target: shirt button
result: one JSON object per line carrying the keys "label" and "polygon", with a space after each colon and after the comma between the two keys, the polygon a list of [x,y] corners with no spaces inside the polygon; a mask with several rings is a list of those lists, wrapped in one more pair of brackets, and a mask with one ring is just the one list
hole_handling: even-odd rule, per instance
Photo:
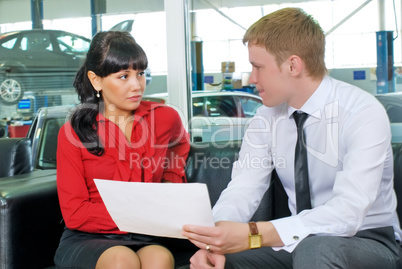
{"label": "shirt button", "polygon": [[296,241],[300,240],[299,239],[299,237],[297,236],[293,236],[293,239]]}

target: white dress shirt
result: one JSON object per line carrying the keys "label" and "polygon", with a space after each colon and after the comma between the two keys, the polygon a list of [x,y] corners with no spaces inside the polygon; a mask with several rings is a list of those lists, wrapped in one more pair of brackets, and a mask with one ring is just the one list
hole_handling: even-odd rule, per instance
{"label": "white dress shirt", "polygon": [[271,108],[262,106],[250,123],[242,143],[238,161],[234,163],[231,182],[221,195],[213,209],[214,221],[228,220],[242,222],[248,222],[253,215],[270,183],[272,170],[275,168],[289,198],[288,203],[292,216],[271,221],[285,245],[282,249],[292,252],[299,242],[309,235],[319,235],[352,236],[360,230],[389,226],[394,226],[396,238],[400,239],[401,232],[396,211],[396,197],[393,187],[393,161],[390,126],[386,111],[374,96],[356,87],[326,76],[317,89],[300,110],[310,115],[304,126],[308,151],[309,180],[312,206],[312,210],[305,210],[296,215],[296,208],[294,170],[294,158],[297,135],[296,125],[291,114],[296,110],[286,104]]}

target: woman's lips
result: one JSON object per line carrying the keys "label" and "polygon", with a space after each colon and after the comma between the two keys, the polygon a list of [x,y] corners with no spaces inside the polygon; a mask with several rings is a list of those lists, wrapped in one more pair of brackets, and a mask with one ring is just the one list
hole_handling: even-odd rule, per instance
{"label": "woman's lips", "polygon": [[128,98],[130,100],[134,102],[140,101],[141,99],[141,95],[134,95],[136,96],[132,96]]}

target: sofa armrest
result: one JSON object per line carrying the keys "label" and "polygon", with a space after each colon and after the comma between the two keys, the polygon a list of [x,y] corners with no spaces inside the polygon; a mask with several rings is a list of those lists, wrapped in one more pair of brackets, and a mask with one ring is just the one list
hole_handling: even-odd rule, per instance
{"label": "sofa armrest", "polygon": [[33,172],[3,179],[0,182],[0,263],[3,268],[44,268],[53,265],[53,257],[56,249],[64,226],[61,222],[62,219],[59,207],[56,185],[56,170],[39,170]]}

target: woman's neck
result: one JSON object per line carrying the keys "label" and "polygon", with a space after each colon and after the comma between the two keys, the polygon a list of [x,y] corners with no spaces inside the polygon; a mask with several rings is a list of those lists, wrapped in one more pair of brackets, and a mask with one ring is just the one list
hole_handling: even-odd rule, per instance
{"label": "woman's neck", "polygon": [[130,112],[123,113],[120,111],[105,111],[103,114],[105,118],[111,121],[117,125],[120,126],[120,125],[124,125],[133,120],[134,111]]}

